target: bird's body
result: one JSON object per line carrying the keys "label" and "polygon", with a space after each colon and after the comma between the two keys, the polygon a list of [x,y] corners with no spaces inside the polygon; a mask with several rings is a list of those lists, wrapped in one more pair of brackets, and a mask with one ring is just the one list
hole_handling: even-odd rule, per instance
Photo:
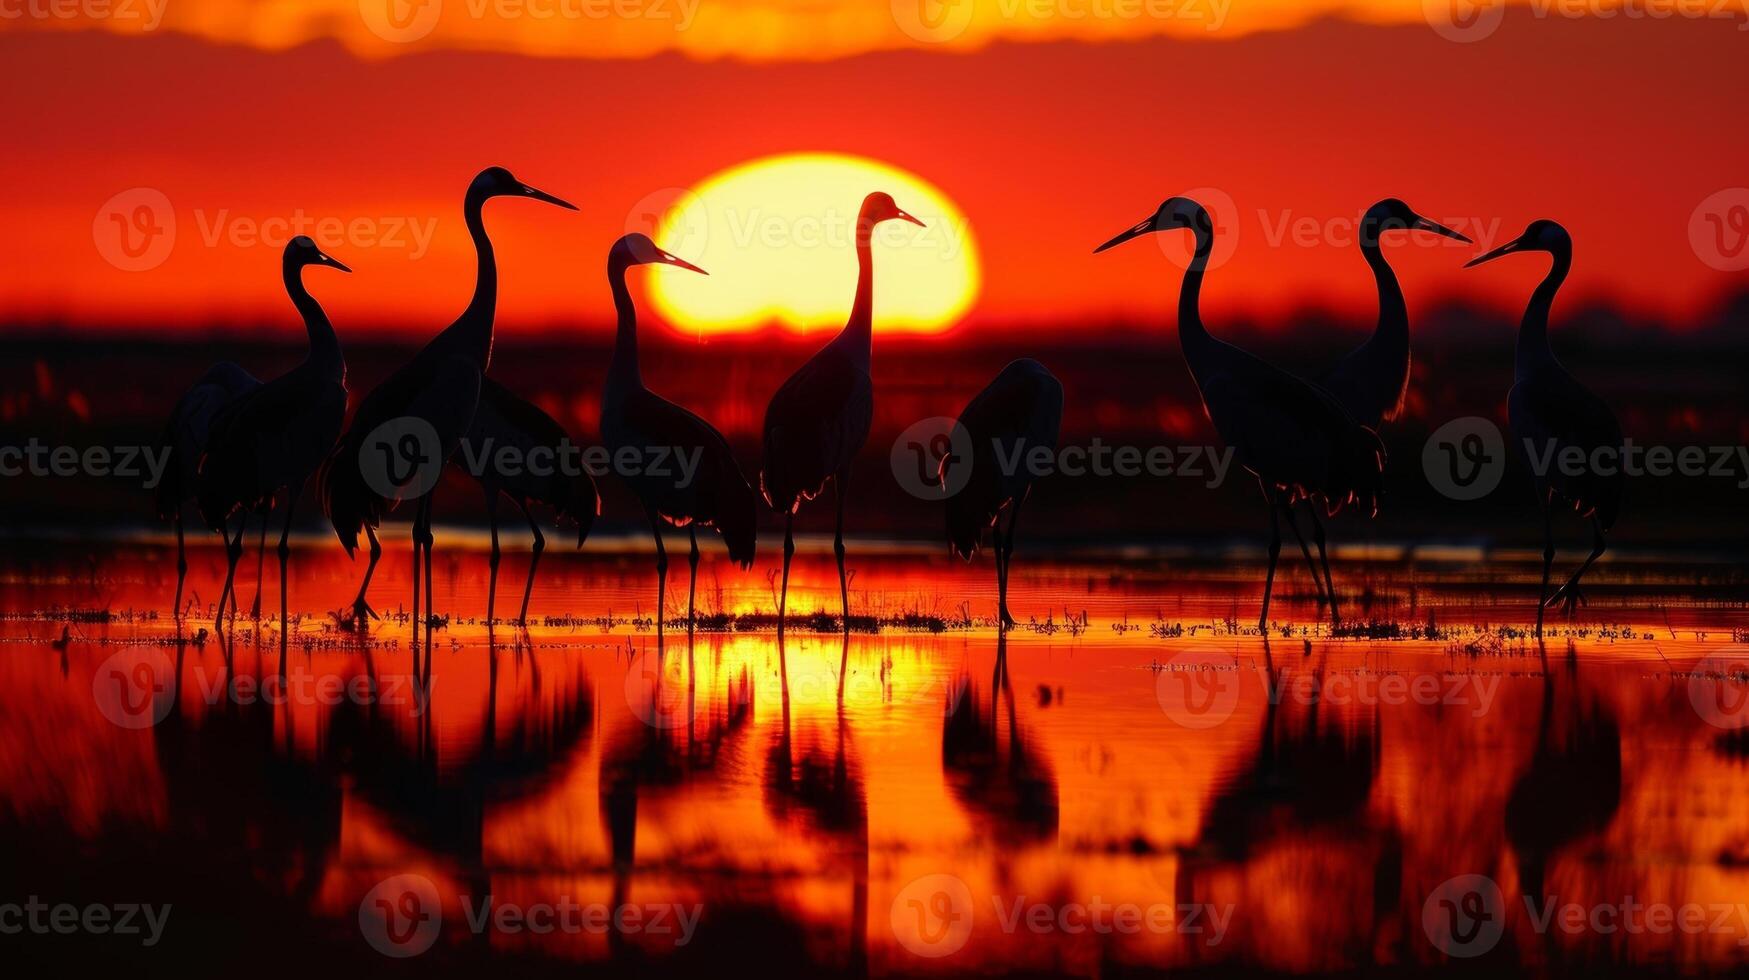
{"label": "bird's body", "polygon": [[[280,541],[282,609],[290,523],[305,482],[317,471],[342,429],[347,405],[344,356],[330,321],[302,282],[302,270],[308,265],[324,265],[350,271],[320,251],[310,239],[300,235],[287,244],[282,263],[284,285],[304,320],[309,341],[307,357],[291,370],[232,399],[213,418],[198,477],[197,500],[204,522],[224,536],[232,514],[272,510],[273,498],[282,487],[288,490],[286,515]],[[230,550],[226,592],[230,590],[241,545],[242,519]],[[221,594],[220,617],[225,609]]]}
{"label": "bird's body", "polygon": [[[599,513],[599,499],[594,481],[587,471],[566,472],[565,459],[577,446],[563,426],[538,407],[490,378],[482,378],[477,404],[466,440],[485,465],[470,472],[486,494],[492,541],[489,584],[488,621],[492,620],[495,607],[495,587],[500,555],[498,536],[497,504],[500,495],[509,498],[528,521],[534,541],[518,623],[525,623],[535,572],[545,545],[544,537],[528,506],[537,503],[552,507],[557,519],[574,521],[578,526],[578,546],[582,545]],[[528,464],[507,469],[490,465],[491,457],[508,448]],[[545,455],[552,465],[533,465]]]}
{"label": "bird's body", "polygon": [[182,595],[187,569],[182,513],[182,508],[196,497],[200,464],[205,452],[214,421],[233,401],[260,386],[261,382],[237,364],[226,361],[212,365],[178,400],[165,426],[162,442],[170,453],[164,477],[156,490],[156,507],[160,517],[173,522],[177,538],[177,585],[173,603],[173,616],[180,621]]}
{"label": "bird's body", "polygon": [[1396,419],[1404,407],[1411,371],[1411,351],[1408,316],[1403,291],[1382,250],[1381,238],[1388,231],[1420,229],[1467,243],[1469,238],[1423,217],[1398,199],[1385,199],[1369,208],[1360,221],[1358,239],[1362,253],[1374,275],[1379,301],[1377,326],[1368,339],[1336,362],[1315,380],[1335,398],[1354,420],[1377,431],[1383,422]]}
{"label": "bird's body", "polygon": [[900,209],[889,195],[878,191],[867,196],[860,208],[856,230],[856,250],[859,272],[852,308],[844,329],[782,384],[768,405],[762,432],[763,455],[760,482],[766,504],[785,518],[783,585],[780,593],[778,630],[781,638],[784,629],[789,571],[793,553],[793,518],[803,501],[817,497],[832,480],[838,504],[835,549],[840,579],[843,629],[849,631],[848,593],[843,540],[843,508],[850,463],[867,440],[873,419],[872,348],[873,290],[872,232],[881,221],[896,219],[922,225],[919,220]]}
{"label": "bird's body", "polygon": [[[1165,201],[1155,215],[1095,249],[1101,251],[1148,232],[1172,228],[1193,230],[1196,250],[1185,274],[1179,297],[1178,332],[1183,354],[1210,421],[1242,467],[1257,477],[1271,508],[1272,538],[1259,629],[1267,632],[1267,615],[1280,544],[1279,517],[1284,517],[1299,537],[1290,504],[1304,498],[1332,514],[1351,503],[1370,513],[1375,512],[1382,483],[1384,448],[1374,431],[1355,421],[1332,394],[1209,334],[1201,321],[1199,306],[1200,288],[1213,246],[1213,223],[1205,208],[1183,197]],[[1315,506],[1311,511],[1320,554],[1324,549],[1323,528]],[[1335,592],[1326,561],[1323,575],[1336,618]],[[1318,572],[1302,537],[1299,542],[1316,581]]]}
{"label": "bird's body", "polygon": [[722,535],[732,561],[744,569],[752,565],[756,540],[757,499],[723,435],[699,416],[651,392],[643,383],[638,356],[636,313],[626,282],[626,271],[635,264],[662,263],[703,271],[657,248],[647,237],[637,234],[621,237],[609,252],[608,273],[618,319],[615,348],[601,399],[600,426],[604,444],[614,459],[634,458],[638,464],[626,468],[616,464],[616,471],[646,509],[656,543],[659,581],[658,632],[660,636],[665,596],[666,560],[660,522],[688,528],[691,539],[688,627],[691,631],[698,556],[697,527],[716,527]]}
{"label": "bird's body", "polygon": [[[1036,448],[1056,450],[1063,411],[1063,390],[1060,382],[1038,361],[1024,357],[1007,365],[989,385],[972,398],[956,419],[970,452],[969,469],[963,486],[957,485],[952,469],[962,463],[950,455],[943,458],[940,476],[949,493],[946,503],[947,535],[953,552],[969,562],[979,549],[983,530],[994,527],[999,596],[999,619],[1004,629],[1014,624],[1006,603],[1009,565],[1020,508],[1037,476],[1024,460]],[[1010,515],[1006,533],[999,524],[1000,514],[1007,509]]]}
{"label": "bird's body", "polygon": [[[1473,266],[1513,252],[1538,251],[1551,255],[1551,269],[1534,291],[1521,322],[1515,350],[1515,382],[1508,396],[1508,411],[1515,444],[1529,466],[1544,519],[1545,542],[1543,571],[1535,634],[1541,639],[1545,608],[1561,601],[1570,615],[1583,599],[1579,580],[1607,548],[1605,536],[1619,517],[1625,479],[1622,465],[1624,440],[1620,425],[1609,406],[1569,374],[1554,355],[1547,336],[1553,300],[1571,267],[1572,244],[1568,232],[1554,221],[1537,220],[1518,238],[1468,263]],[[1554,553],[1550,511],[1557,496],[1593,524],[1593,550],[1564,586],[1549,596],[1548,584]],[[1581,461],[1577,467],[1562,461],[1575,456]]]}
{"label": "bird's body", "polygon": [[415,643],[421,623],[419,581],[423,573],[427,622],[432,618],[430,497],[443,463],[449,459],[471,427],[493,344],[497,285],[495,254],[483,223],[483,204],[496,196],[525,197],[574,210],[573,206],[523,183],[501,167],[489,167],[473,179],[464,198],[464,218],[478,257],[474,296],[459,317],[367,396],[323,467],[321,482],[325,513],[349,557],[355,553],[361,530],[369,538],[372,558],[354,605],[352,622],[361,628],[371,611],[364,597],[381,551],[375,533],[384,515],[401,501],[401,494],[390,495],[363,474],[361,454],[383,425],[417,425],[424,437],[418,448],[422,458],[402,461],[414,465],[413,477],[397,486],[418,502],[414,523],[413,624]]}

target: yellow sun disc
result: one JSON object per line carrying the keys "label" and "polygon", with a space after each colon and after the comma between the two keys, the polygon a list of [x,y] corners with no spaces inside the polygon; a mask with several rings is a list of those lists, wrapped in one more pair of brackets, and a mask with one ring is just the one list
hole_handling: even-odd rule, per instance
{"label": "yellow sun disc", "polygon": [[660,316],[683,331],[704,333],[749,330],[775,323],[796,332],[840,328],[852,306],[858,271],[855,250],[855,221],[865,195],[883,190],[926,227],[895,220],[877,226],[873,239],[875,330],[929,333],[947,330],[969,310],[979,291],[979,261],[968,221],[941,191],[916,175],[879,161],[850,155],[813,153],[780,155],[753,160],[721,172],[678,195],[657,225],[656,242],[663,248],[708,270],[709,277],[678,274],[646,277],[650,298]]}

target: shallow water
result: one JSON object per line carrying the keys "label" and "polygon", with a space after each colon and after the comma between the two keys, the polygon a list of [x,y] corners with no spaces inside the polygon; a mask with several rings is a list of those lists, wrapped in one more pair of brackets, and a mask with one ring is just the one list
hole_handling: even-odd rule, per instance
{"label": "shallow water", "polygon": [[[689,974],[744,962],[777,974],[1098,974],[1164,971],[1327,973],[1375,965],[1505,968],[1529,974],[1588,972],[1608,963],[1695,974],[1740,969],[1749,958],[1749,775],[1737,727],[1749,723],[1749,624],[1737,569],[1632,558],[1607,562],[1574,622],[1553,615],[1545,647],[1527,637],[1533,566],[1515,554],[1449,562],[1414,556],[1337,564],[1349,623],[1367,622],[1369,638],[1331,635],[1302,565],[1284,563],[1269,638],[1255,631],[1259,569],[1249,562],[1073,557],[1016,565],[1013,607],[1024,628],[997,639],[990,566],[853,542],[852,605],[892,621],[874,633],[685,632],[685,551],[671,546],[667,631],[657,644],[649,554],[548,549],[526,629],[484,624],[486,557],[473,547],[438,552],[437,608],[451,617],[427,654],[409,646],[406,563],[395,540],[371,594],[386,618],[364,638],[335,625],[362,568],[312,543],[294,550],[286,632],[270,556],[260,625],[245,615],[221,638],[209,622],[222,559],[214,548],[191,553],[190,622],[170,617],[174,556],[161,541],[20,548],[4,572],[0,813],[14,868],[0,875],[5,894],[62,902],[171,902],[158,944],[116,936],[0,935],[26,961],[184,967],[267,951],[278,970],[384,968],[409,951],[420,968],[456,972],[508,955],[517,969]],[[700,611],[752,615],[774,606],[764,566],[742,574],[718,560],[714,542],[700,571]],[[834,611],[838,585],[829,554],[810,541],[795,571],[793,609]],[[638,910],[615,924],[529,929],[571,906]],[[512,546],[501,571],[498,612],[515,614],[526,559]],[[487,894],[504,917],[478,929],[468,920]],[[246,613],[256,589],[251,554],[239,586]]]}

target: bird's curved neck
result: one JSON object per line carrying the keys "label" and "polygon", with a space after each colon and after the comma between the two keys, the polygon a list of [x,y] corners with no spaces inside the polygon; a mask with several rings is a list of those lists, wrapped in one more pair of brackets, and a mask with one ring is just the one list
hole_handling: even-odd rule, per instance
{"label": "bird's curved neck", "polygon": [[1210,339],[1200,316],[1200,291],[1213,246],[1213,231],[1199,227],[1194,229],[1195,237],[1194,253],[1187,267],[1181,286],[1178,311],[1178,331],[1181,344],[1187,354],[1206,343]]}
{"label": "bird's curved neck", "polygon": [[608,374],[609,383],[613,385],[642,385],[638,357],[636,312],[627,282],[627,263],[617,257],[609,257],[608,275],[617,317],[617,329],[614,350]]}
{"label": "bird's curved neck", "polygon": [[1372,345],[1387,347],[1393,351],[1399,350],[1406,351],[1408,347],[1408,321],[1404,293],[1397,278],[1385,258],[1376,234],[1363,237],[1361,243],[1362,253],[1374,274],[1379,300],[1378,322],[1371,340]]}
{"label": "bird's curved neck", "polygon": [[1558,248],[1551,251],[1552,259],[1550,270],[1534,291],[1524,315],[1518,335],[1515,360],[1517,375],[1521,377],[1538,367],[1555,360],[1548,338],[1548,327],[1553,301],[1570,269],[1571,259],[1570,249]]}
{"label": "bird's curved neck", "polygon": [[464,202],[465,221],[477,254],[477,272],[474,293],[467,307],[452,329],[461,334],[461,340],[478,362],[482,371],[486,369],[491,354],[498,281],[494,251],[483,222],[483,206],[487,198],[470,190]]}
{"label": "bird's curved neck", "polygon": [[856,244],[858,267],[858,278],[853,306],[845,327],[836,341],[865,372],[869,369],[872,356],[873,267],[871,241],[874,222],[859,217]]}
{"label": "bird's curved neck", "polygon": [[302,265],[287,261],[282,267],[284,286],[294,305],[304,320],[309,342],[308,360],[331,373],[344,374],[344,363],[337,337],[328,318],[318,302],[309,292],[302,282]]}

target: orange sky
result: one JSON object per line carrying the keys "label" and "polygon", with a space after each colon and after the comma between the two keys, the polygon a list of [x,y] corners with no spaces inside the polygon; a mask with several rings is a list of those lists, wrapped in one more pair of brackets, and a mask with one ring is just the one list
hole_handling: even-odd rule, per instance
{"label": "orange sky", "polygon": [[[1282,17],[1283,4],[1253,4],[1201,37],[1144,18],[977,18],[945,45],[892,37],[894,6],[845,5],[729,4],[668,41],[469,15],[467,0],[453,0],[432,32],[415,43],[382,48],[359,39],[355,4],[251,3],[248,18],[183,0],[154,32],[45,30],[43,21],[0,19],[0,115],[14,128],[0,169],[0,319],[59,319],[107,328],[264,320],[279,329],[295,322],[278,284],[277,220],[345,224],[327,247],[358,272],[310,279],[336,323],[428,333],[459,311],[470,287],[473,261],[459,212],[462,187],[479,167],[495,162],[583,207],[579,215],[508,201],[487,212],[504,278],[500,309],[506,330],[605,321],[611,314],[602,268],[606,248],[647,201],[753,157],[812,149],[884,159],[932,181],[964,210],[984,264],[983,291],[967,325],[1166,315],[1177,275],[1159,251],[1139,246],[1092,258],[1091,246],[1148,214],[1164,196],[1197,188],[1211,205],[1230,198],[1236,248],[1206,291],[1210,317],[1251,312],[1278,318],[1308,302],[1365,311],[1372,283],[1351,242],[1353,216],[1379,196],[1399,195],[1430,216],[1497,244],[1542,215],[1565,222],[1578,243],[1571,299],[1605,298],[1681,320],[1706,310],[1745,276],[1711,266],[1690,242],[1690,221],[1709,194],[1748,183],[1749,144],[1738,103],[1749,79],[1749,34],[1729,20],[1573,18],[1519,8],[1483,40],[1456,44],[1427,26],[1416,4],[1369,7],[1367,24]],[[1391,250],[1414,310],[1455,294],[1518,307],[1542,268],[1532,259],[1459,273],[1472,250],[1426,242]],[[99,246],[102,209],[133,187],[161,192],[178,225],[169,256],[146,272],[117,269]]]}

